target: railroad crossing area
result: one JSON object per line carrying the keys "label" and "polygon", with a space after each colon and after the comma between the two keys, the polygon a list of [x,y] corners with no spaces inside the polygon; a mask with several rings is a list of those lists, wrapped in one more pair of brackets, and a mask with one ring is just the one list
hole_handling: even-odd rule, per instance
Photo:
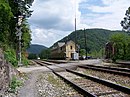
{"label": "railroad crossing area", "polygon": [[[55,70],[62,70],[63,67],[64,68],[74,68],[79,65],[92,64],[100,64],[103,62],[101,60],[97,59],[93,60],[89,60],[77,61],[79,60],[76,61],[66,62],[58,64],[55,63],[55,65],[49,65],[47,66]],[[39,65],[34,62],[33,62],[31,66],[25,67],[19,67],[17,70],[21,72],[25,72],[26,73],[31,72],[35,70],[37,71],[38,70],[47,72],[45,71],[52,71],[50,69],[45,66],[43,66]],[[61,66],[62,68],[60,68]]]}
{"label": "railroad crossing area", "polygon": [[[128,68],[124,68],[116,67],[115,64],[111,64],[102,62],[102,60],[96,59],[92,60],[74,61],[69,62],[59,61],[54,62],[54,61],[33,60],[31,64],[34,64],[28,67],[19,67],[18,70],[20,73],[24,73],[28,76],[28,80],[26,80],[24,86],[20,89],[18,93],[18,97],[130,97],[130,69]],[[28,90],[26,91],[23,90]]]}

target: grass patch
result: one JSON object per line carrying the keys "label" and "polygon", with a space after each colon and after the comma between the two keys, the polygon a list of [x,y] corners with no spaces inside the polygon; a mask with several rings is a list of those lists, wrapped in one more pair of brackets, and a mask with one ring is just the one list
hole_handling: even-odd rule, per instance
{"label": "grass patch", "polygon": [[52,84],[58,87],[60,86],[60,83],[57,78],[56,80],[53,75],[49,75],[48,73],[48,77],[47,80]]}
{"label": "grass patch", "polygon": [[13,76],[13,77],[10,84],[10,92],[11,92],[15,93],[17,90],[17,88],[23,85],[23,82],[17,79],[16,76]]}

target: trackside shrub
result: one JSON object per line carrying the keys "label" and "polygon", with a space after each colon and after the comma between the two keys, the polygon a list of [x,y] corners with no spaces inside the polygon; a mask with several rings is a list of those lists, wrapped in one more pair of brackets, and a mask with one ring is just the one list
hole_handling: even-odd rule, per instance
{"label": "trackside shrub", "polygon": [[12,49],[8,49],[4,51],[4,55],[6,60],[11,63],[15,68],[16,66],[17,68],[18,64],[15,54],[16,55],[14,50]]}
{"label": "trackside shrub", "polygon": [[22,61],[23,65],[28,66],[29,64],[29,60],[24,56],[22,56]]}
{"label": "trackside shrub", "polygon": [[16,92],[18,87],[22,86],[23,82],[19,80],[18,80],[16,76],[13,76],[13,77],[10,84],[10,91],[14,93]]}

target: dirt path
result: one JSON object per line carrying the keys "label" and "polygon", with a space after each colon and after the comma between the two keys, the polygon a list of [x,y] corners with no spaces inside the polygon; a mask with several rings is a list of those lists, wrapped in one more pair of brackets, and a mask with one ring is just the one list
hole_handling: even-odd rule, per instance
{"label": "dirt path", "polygon": [[35,86],[36,81],[39,74],[39,72],[35,71],[32,72],[28,74],[29,78],[25,83],[24,85],[20,90],[18,94],[18,97],[37,97],[37,92]]}
{"label": "dirt path", "polygon": [[25,73],[27,75],[28,79],[29,80],[26,80],[23,86],[23,88],[22,86],[18,92],[18,93],[17,97],[38,97],[37,93],[36,82],[38,78],[39,75],[44,72],[47,72],[52,71],[47,68],[43,66],[31,66],[27,67],[20,67],[16,69],[22,73]]}

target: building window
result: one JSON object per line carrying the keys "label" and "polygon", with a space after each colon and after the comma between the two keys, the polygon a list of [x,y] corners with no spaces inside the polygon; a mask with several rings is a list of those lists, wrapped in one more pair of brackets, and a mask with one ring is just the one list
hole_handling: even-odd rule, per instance
{"label": "building window", "polygon": [[72,48],[74,47],[70,46],[71,50],[72,50]]}

